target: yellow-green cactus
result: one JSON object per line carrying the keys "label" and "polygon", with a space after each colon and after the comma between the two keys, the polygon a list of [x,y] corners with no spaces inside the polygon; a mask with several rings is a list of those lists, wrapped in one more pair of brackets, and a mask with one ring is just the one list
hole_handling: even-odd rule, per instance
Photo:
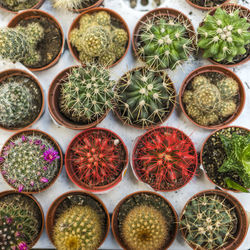
{"label": "yellow-green cactus", "polygon": [[239,90],[239,86],[237,82],[234,79],[230,78],[224,78],[216,84],[220,92],[223,99],[229,99],[233,96],[236,96],[238,94]]}
{"label": "yellow-green cactus", "polygon": [[12,11],[16,11],[15,12],[22,10],[29,9],[36,5],[39,1],[39,0],[8,0],[1,0],[0,3],[4,7]]}

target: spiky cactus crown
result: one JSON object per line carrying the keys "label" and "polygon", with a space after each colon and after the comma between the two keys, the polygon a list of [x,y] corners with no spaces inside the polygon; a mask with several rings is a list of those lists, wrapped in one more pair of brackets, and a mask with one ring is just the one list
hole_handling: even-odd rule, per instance
{"label": "spiky cactus crown", "polygon": [[238,221],[234,207],[231,205],[229,205],[226,199],[217,195],[203,195],[195,198],[191,200],[188,204],[185,209],[182,217],[180,221],[181,230],[184,232],[186,240],[197,248],[208,249],[220,249],[227,246],[226,245],[230,242],[234,240],[235,227],[237,228]]}
{"label": "spiky cactus crown", "polygon": [[36,192],[41,190],[45,188],[52,182],[59,172],[61,160],[59,159],[60,157],[55,149],[58,150],[56,145],[48,138],[38,133],[32,134],[19,134],[7,143],[3,149],[0,159],[0,166],[1,172],[6,181],[13,187],[21,192]]}
{"label": "spiky cactus crown", "polygon": [[69,10],[85,8],[90,6],[96,2],[98,1],[96,0],[51,0],[54,7],[56,8],[65,9],[69,9]]}
{"label": "spiky cactus crown", "polygon": [[198,46],[204,50],[203,56],[206,58],[211,58],[218,62],[233,63],[238,56],[243,55],[247,52],[245,47],[249,44],[250,38],[249,27],[250,29],[250,24],[247,16],[243,17],[242,16],[239,9],[235,8],[229,11],[221,8],[217,8],[213,16],[209,14],[206,17],[202,26],[198,28],[198,32],[199,36]]}
{"label": "spiky cactus crown", "polygon": [[18,11],[22,10],[29,9],[34,6],[40,1],[38,0],[31,0],[27,1],[21,0],[1,0],[0,3],[0,5],[2,5],[7,8],[13,11]]}
{"label": "spiky cactus crown", "polygon": [[173,84],[165,72],[155,72],[149,69],[145,68],[137,68],[125,74],[119,81],[116,89],[118,96],[116,100],[116,109],[119,114],[124,122],[133,125],[141,127],[146,127],[154,125],[161,123],[168,117],[174,106],[175,102],[175,92]]}
{"label": "spiky cactus crown", "polygon": [[115,82],[110,80],[110,72],[102,67],[94,65],[89,65],[85,67],[81,67],[73,68],[72,70],[68,75],[65,81],[62,82],[61,87],[61,92],[59,98],[59,107],[61,112],[69,119],[75,122],[79,123],[88,124],[93,122],[101,118],[110,109],[112,109],[112,101],[114,97],[113,87]]}
{"label": "spiky cactus crown", "polygon": [[111,65],[121,58],[125,52],[127,46],[128,40],[128,34],[126,30],[122,28],[118,28],[112,24],[111,17],[109,13],[105,11],[99,11],[92,14],[84,14],[81,18],[79,22],[79,27],[72,30],[70,34],[70,40],[71,44],[75,47],[79,53],[79,58],[82,63],[91,63],[94,61],[104,66],[108,66]]}
{"label": "spiky cactus crown", "polygon": [[141,137],[135,147],[133,155],[133,168],[140,180],[148,184],[154,189],[164,191],[179,188],[189,181],[193,176],[195,172],[197,161],[196,151],[193,144],[189,138],[180,131],[173,128],[165,127],[160,127],[152,130]]}

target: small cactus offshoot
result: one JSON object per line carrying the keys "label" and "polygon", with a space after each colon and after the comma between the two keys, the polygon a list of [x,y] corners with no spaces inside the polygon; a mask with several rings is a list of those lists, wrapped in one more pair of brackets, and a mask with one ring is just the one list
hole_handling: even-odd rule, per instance
{"label": "small cactus offshoot", "polygon": [[97,0],[51,0],[53,5],[55,8],[64,9],[75,10],[85,8],[90,6],[97,2]]}
{"label": "small cactus offshoot", "polygon": [[22,10],[29,9],[36,5],[39,1],[39,0],[7,0],[1,0],[0,2],[0,6],[1,5],[6,8],[12,11],[16,11],[15,12]]}

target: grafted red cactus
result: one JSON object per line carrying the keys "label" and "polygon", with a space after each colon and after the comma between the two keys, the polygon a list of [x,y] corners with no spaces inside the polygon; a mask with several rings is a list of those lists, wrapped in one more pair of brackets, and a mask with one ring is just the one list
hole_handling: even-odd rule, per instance
{"label": "grafted red cactus", "polygon": [[175,128],[167,127],[161,127],[152,130],[143,135],[136,144],[133,154],[133,167],[137,177],[154,188],[156,190],[166,191],[179,188],[187,183],[193,176],[195,172],[197,164],[197,155],[192,141],[183,133]]}

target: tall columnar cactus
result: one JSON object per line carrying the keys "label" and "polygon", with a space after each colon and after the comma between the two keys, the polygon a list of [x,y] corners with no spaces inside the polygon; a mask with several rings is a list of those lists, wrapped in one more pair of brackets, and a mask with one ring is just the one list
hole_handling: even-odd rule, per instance
{"label": "tall columnar cactus", "polygon": [[79,22],[79,27],[72,30],[70,34],[70,41],[76,48],[79,53],[79,58],[82,63],[91,63],[94,61],[101,65],[108,66],[114,63],[124,55],[128,41],[128,36],[127,32],[122,28],[118,28],[114,26],[111,22],[111,17],[109,13],[105,11],[99,11],[93,14],[86,14],[82,16]]}
{"label": "tall columnar cactus", "polygon": [[250,38],[249,27],[250,29],[250,22],[247,17],[241,17],[239,9],[229,11],[219,8],[217,8],[213,16],[209,14],[206,17],[202,26],[198,28],[198,32],[199,36],[198,46],[204,50],[203,56],[206,58],[211,58],[218,62],[233,63],[238,56],[243,55],[247,52],[245,47],[249,44]]}
{"label": "tall columnar cactus", "polygon": [[37,52],[37,44],[43,39],[44,35],[44,28],[40,24],[36,23],[32,23],[27,25],[27,27],[18,26],[14,28],[4,28],[0,29],[0,56],[4,59],[8,59],[14,62],[19,61],[23,63],[27,66],[32,66],[36,64],[41,60],[41,56],[39,52]]}
{"label": "tall columnar cactus", "polygon": [[90,66],[73,68],[71,72],[68,75],[67,79],[62,83],[61,88],[61,93],[59,99],[59,106],[60,110],[66,117],[75,122],[86,124],[91,123],[101,118],[108,110],[112,108],[112,101],[114,97],[113,87],[115,82],[110,80],[110,72],[100,66],[92,65]]}
{"label": "tall columnar cactus", "polygon": [[169,114],[173,108],[175,101],[175,91],[173,87],[173,84],[168,77],[166,73],[162,72],[155,72],[146,68],[138,68],[125,74],[120,80],[117,86],[117,91],[118,95],[116,108],[121,117],[124,121],[126,123],[138,126],[145,127],[158,124],[162,122]]}
{"label": "tall columnar cactus", "polygon": [[26,9],[29,9],[34,6],[40,1],[38,0],[27,0],[29,1],[25,0],[1,0],[0,3],[1,4],[5,7],[6,7],[11,10],[14,11],[18,11]]}
{"label": "tall columnar cactus", "polygon": [[51,0],[55,8],[60,8],[73,10],[74,9],[79,9],[88,7],[95,3],[97,0],[96,1],[90,0]]}
{"label": "tall columnar cactus", "polygon": [[235,239],[234,236],[235,226],[237,229],[237,219],[236,214],[234,208],[230,207],[225,199],[216,195],[202,195],[191,200],[188,204],[185,209],[182,217],[180,221],[181,230],[183,230],[186,240],[197,248],[208,249],[217,249],[225,247],[229,242]]}

